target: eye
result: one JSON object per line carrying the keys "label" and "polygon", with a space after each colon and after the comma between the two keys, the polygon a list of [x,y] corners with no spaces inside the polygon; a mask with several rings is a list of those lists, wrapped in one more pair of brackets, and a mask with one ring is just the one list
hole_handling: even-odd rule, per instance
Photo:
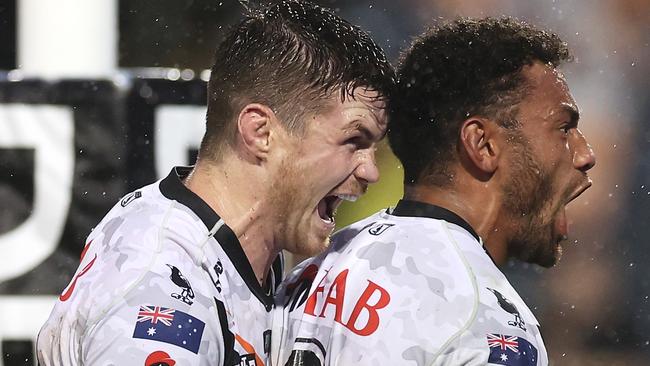
{"label": "eye", "polygon": [[560,129],[563,133],[564,135],[568,135],[570,130],[572,129],[572,126],[568,125],[563,125]]}
{"label": "eye", "polygon": [[346,145],[359,145],[361,141],[361,137],[359,136],[355,136],[348,138],[345,142]]}
{"label": "eye", "polygon": [[350,137],[346,140],[345,140],[344,144],[356,150],[359,149],[364,149],[370,146],[370,143],[363,137],[359,135],[358,135]]}

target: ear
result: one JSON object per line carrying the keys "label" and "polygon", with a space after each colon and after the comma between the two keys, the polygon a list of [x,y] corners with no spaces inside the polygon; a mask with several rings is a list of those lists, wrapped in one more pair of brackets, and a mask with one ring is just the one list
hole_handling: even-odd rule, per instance
{"label": "ear", "polygon": [[493,121],[477,117],[473,117],[464,121],[460,129],[461,154],[465,155],[475,168],[484,174],[491,175],[496,171],[498,164],[498,160],[500,151],[496,139],[496,130],[498,127]]}
{"label": "ear", "polygon": [[242,147],[244,148],[249,156],[253,156],[259,159],[265,160],[269,151],[270,139],[271,120],[275,118],[275,114],[269,107],[262,104],[254,103],[246,105],[240,112],[237,123],[238,131]]}

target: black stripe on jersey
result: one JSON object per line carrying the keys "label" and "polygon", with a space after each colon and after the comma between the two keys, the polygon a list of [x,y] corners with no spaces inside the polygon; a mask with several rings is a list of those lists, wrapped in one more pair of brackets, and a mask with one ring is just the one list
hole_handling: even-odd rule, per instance
{"label": "black stripe on jersey", "polygon": [[[203,222],[209,230],[213,228],[220,219],[219,215],[204,201],[197,195],[185,186],[182,181],[191,171],[193,167],[174,167],[166,178],[161,181],[159,187],[162,194],[167,198],[171,200],[175,200],[191,209]],[[265,307],[268,312],[273,308],[273,299],[271,295],[266,293],[260,285],[257,279],[250,263],[236,235],[225,223],[215,234],[214,237],[221,246],[250,290],[259,300]],[[279,266],[281,268],[282,264],[276,265],[274,262],[273,267]],[[270,282],[273,274],[267,277]],[[280,256],[277,257],[276,261],[281,261]]]}
{"label": "black stripe on jersey", "polygon": [[[414,217],[423,217],[442,220],[458,225],[466,230],[480,243],[481,243],[480,237],[470,224],[458,215],[453,212],[442,207],[418,201],[406,200],[400,200],[394,209],[388,213],[395,216]],[[483,248],[485,252],[496,266],[496,263],[485,246],[483,244]]]}
{"label": "black stripe on jersey", "polygon": [[235,337],[233,333],[229,330],[228,325],[228,321],[224,304],[220,301],[214,297],[214,299],[216,306],[224,343],[224,348],[225,352],[224,357],[224,364],[226,366],[239,364],[240,360],[240,355],[235,351],[234,347]]}
{"label": "black stripe on jersey", "polygon": [[422,202],[409,200],[400,200],[392,212],[388,213],[397,216],[422,217],[443,220],[457,225],[468,231],[476,240],[480,242],[479,236],[469,223],[453,212],[442,207]]}
{"label": "black stripe on jersey", "polygon": [[278,253],[278,257],[273,263],[271,268],[272,276],[268,276],[273,278],[273,282],[271,284],[271,290],[273,295],[283,279],[284,273],[284,257],[283,252]]}
{"label": "black stripe on jersey", "polygon": [[211,207],[196,194],[185,187],[181,180],[188,176],[193,167],[183,167],[179,166],[173,168],[166,178],[161,181],[159,187],[162,194],[167,198],[171,200],[175,200],[191,209],[203,222],[209,230],[221,219]]}

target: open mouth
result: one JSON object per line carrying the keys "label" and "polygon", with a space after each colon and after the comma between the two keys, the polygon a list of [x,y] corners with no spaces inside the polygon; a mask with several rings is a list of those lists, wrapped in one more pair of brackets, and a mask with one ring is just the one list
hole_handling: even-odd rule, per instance
{"label": "open mouth", "polygon": [[555,231],[558,235],[557,239],[556,239],[558,243],[564,241],[568,239],[569,231],[569,225],[566,213],[566,206],[580,195],[589,188],[592,184],[590,180],[587,180],[584,184],[578,187],[568,198],[564,204],[559,211],[555,219]]}
{"label": "open mouth", "polygon": [[566,203],[565,202],[565,206],[578,197],[585,191],[592,186],[592,184],[591,180],[587,180],[584,184],[578,187],[568,199]]}
{"label": "open mouth", "polygon": [[344,200],[354,202],[359,197],[351,194],[332,194],[327,196],[320,200],[317,206],[317,211],[319,216],[323,222],[329,225],[333,225],[335,221],[336,210],[339,206]]}

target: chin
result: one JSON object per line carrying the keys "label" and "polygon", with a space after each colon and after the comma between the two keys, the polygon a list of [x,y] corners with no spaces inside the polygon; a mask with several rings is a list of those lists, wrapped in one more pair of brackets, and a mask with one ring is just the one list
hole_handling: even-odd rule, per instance
{"label": "chin", "polygon": [[561,257],[562,253],[562,248],[559,243],[555,242],[551,244],[547,241],[545,243],[541,243],[536,249],[523,258],[518,258],[525,262],[538,265],[545,268],[550,268],[556,265],[559,261]]}
{"label": "chin", "polygon": [[533,263],[545,268],[549,268],[553,267],[558,263],[560,258],[556,255],[552,255],[544,257],[535,260]]}
{"label": "chin", "polygon": [[559,262],[562,252],[561,242],[557,240],[552,239],[552,236],[546,235],[540,235],[536,237],[530,235],[519,237],[519,239],[508,242],[509,256],[524,262],[538,265],[545,268],[549,268],[554,266]]}
{"label": "chin", "polygon": [[287,249],[290,252],[294,254],[303,256],[310,257],[316,256],[322,253],[329,247],[330,241],[330,237],[328,236],[324,238],[317,238],[312,236],[305,240],[301,241],[295,246],[293,250]]}

